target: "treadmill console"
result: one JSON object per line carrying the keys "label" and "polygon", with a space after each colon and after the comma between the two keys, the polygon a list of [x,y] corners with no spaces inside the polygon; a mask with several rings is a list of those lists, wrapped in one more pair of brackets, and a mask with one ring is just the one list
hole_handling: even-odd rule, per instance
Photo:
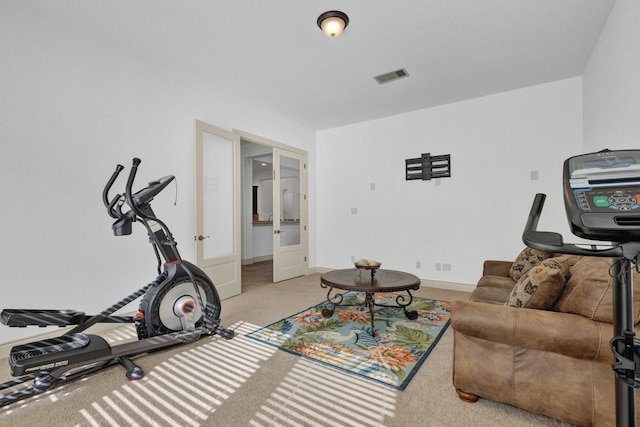
{"label": "treadmill console", "polygon": [[604,150],[599,152],[575,156],[565,160],[563,175],[565,207],[572,231],[576,235],[587,239],[619,242],[640,241],[640,150],[620,150],[616,151]]}

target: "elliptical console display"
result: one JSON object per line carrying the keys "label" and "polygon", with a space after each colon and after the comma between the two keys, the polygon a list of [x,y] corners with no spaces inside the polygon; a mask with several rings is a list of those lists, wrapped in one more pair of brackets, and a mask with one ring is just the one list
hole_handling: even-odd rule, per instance
{"label": "elliptical console display", "polygon": [[640,150],[604,151],[571,157],[565,161],[563,176],[566,213],[573,233],[583,238],[619,242],[640,241]]}

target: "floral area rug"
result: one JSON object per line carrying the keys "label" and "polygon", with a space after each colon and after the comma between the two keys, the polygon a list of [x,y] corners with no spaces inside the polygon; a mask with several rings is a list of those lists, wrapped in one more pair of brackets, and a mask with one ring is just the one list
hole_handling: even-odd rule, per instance
{"label": "floral area rug", "polygon": [[332,316],[327,318],[322,315],[323,308],[331,308],[332,304],[326,301],[267,326],[247,334],[247,337],[266,343],[288,352],[329,365],[352,374],[359,375],[399,390],[404,389],[435,346],[449,324],[450,302],[414,297],[412,303],[407,309],[416,311],[418,315],[415,320],[408,320],[402,308],[394,307],[397,295],[386,293],[375,294],[374,326],[376,336],[372,335],[369,309],[364,304],[364,293],[346,293],[341,306],[337,306]]}

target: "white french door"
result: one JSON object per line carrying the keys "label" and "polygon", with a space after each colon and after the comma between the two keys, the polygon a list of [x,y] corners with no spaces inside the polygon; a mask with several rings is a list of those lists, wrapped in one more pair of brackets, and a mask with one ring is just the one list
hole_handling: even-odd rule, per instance
{"label": "white french door", "polygon": [[306,155],[274,147],[273,152],[273,165],[274,169],[273,194],[273,281],[277,282],[300,276],[305,275],[307,270],[307,202],[306,190],[307,186]]}
{"label": "white french door", "polygon": [[195,251],[196,265],[210,277],[222,299],[228,298],[241,293],[241,237],[240,220],[241,216],[240,193],[240,139],[239,135],[200,121],[196,121],[195,184]]}

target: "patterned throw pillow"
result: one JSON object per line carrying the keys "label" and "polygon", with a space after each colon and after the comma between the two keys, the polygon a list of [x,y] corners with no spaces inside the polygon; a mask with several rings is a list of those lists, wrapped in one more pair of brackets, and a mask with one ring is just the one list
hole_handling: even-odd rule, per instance
{"label": "patterned throw pillow", "polygon": [[509,274],[513,280],[518,281],[524,273],[526,273],[530,268],[544,260],[553,257],[552,253],[537,250],[527,247],[520,253],[512,265]]}
{"label": "patterned throw pillow", "polygon": [[505,305],[514,307],[538,309],[547,309],[551,308],[561,295],[564,288],[568,271],[568,266],[558,260],[551,258],[542,261],[538,264],[532,267],[524,274],[519,279],[513,289]]}

